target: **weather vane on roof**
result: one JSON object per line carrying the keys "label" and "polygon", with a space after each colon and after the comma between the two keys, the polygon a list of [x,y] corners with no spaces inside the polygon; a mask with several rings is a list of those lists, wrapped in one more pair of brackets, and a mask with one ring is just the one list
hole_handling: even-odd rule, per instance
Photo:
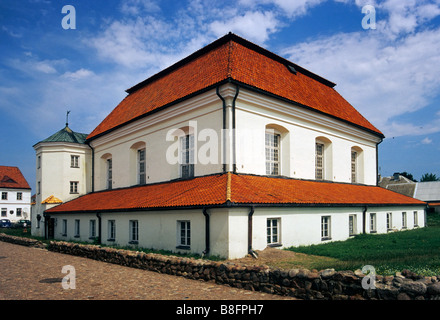
{"label": "weather vane on roof", "polygon": [[66,128],[68,125],[68,118],[70,111],[67,111],[66,116]]}

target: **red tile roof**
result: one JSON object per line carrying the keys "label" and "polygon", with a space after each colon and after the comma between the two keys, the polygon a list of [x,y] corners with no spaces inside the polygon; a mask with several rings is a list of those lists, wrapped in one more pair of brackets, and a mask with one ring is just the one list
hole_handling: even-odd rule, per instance
{"label": "red tile roof", "polygon": [[[96,137],[162,108],[166,107],[187,97],[225,82],[230,81],[279,97],[363,128],[382,136],[384,135],[369,122],[333,88],[334,84],[329,81],[250,42],[233,34],[228,34],[170,67],[129,89],[127,97],[93,130],[87,139],[92,139]],[[292,73],[287,66],[294,66],[296,74]]]}
{"label": "red tile roof", "polygon": [[19,168],[17,167],[4,166],[0,166],[0,188],[24,189],[31,189],[28,183],[22,174]]}
{"label": "red tile roof", "polygon": [[277,206],[281,205],[292,206],[317,206],[340,205],[344,206],[359,205],[426,205],[425,202],[396,193],[380,187],[326,182],[322,182],[260,176],[225,173],[194,178],[189,180],[183,180],[91,193],[47,210],[48,213],[74,212],[98,212],[165,209],[212,206],[247,205]]}

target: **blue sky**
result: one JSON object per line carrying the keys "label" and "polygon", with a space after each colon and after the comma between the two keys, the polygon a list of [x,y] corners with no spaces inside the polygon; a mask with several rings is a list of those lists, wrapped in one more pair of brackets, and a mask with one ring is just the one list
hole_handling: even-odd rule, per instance
{"label": "blue sky", "polygon": [[[379,172],[385,177],[401,171],[411,172],[418,181],[424,173],[440,173],[440,0],[422,1],[388,0],[380,1],[348,0],[251,0],[220,1],[190,0],[185,1],[157,0],[0,0],[0,165],[19,166],[33,189],[35,185],[35,154],[33,145],[64,127],[66,110],[70,110],[69,125],[74,131],[90,133],[126,95],[125,90],[130,87],[231,31],[276,53],[336,83],[335,89],[386,135],[386,139],[379,145]],[[61,13],[65,4],[75,7],[76,29],[64,29],[61,23],[68,13]],[[361,9],[366,5],[372,5],[375,10],[376,29],[363,29],[362,21],[366,15]]]}

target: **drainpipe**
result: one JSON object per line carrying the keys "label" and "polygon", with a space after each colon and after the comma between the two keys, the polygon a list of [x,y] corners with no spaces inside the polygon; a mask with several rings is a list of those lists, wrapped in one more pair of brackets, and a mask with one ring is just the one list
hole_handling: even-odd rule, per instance
{"label": "drainpipe", "polygon": [[365,206],[363,212],[363,232],[365,235],[366,231],[366,215],[368,208],[369,207]]}
{"label": "drainpipe", "polygon": [[233,99],[232,104],[232,120],[233,140],[233,173],[236,173],[236,131],[235,133],[236,125],[236,100],[237,99],[239,92],[239,87],[240,86],[236,85],[236,93]]}
{"label": "drainpipe", "polygon": [[[224,98],[220,95],[219,90],[219,86],[217,86],[216,91],[216,93],[221,100],[222,100],[223,108],[223,132],[224,134],[226,130],[226,102]],[[226,153],[225,151],[226,145],[225,141],[226,137],[223,133],[223,142],[222,141],[223,149],[223,160],[222,158],[223,164],[223,172],[226,172]]]}
{"label": "drainpipe", "polygon": [[252,255],[255,259],[256,258],[258,257],[256,253],[253,251],[252,246],[252,239],[253,235],[252,233],[253,225],[253,221],[254,207],[251,207],[248,216],[248,253]]}
{"label": "drainpipe", "polygon": [[102,228],[102,224],[101,215],[102,214],[98,213],[96,215],[98,219],[98,229],[99,227],[98,236],[98,244],[101,244]]}
{"label": "drainpipe", "polygon": [[379,153],[378,148],[380,143],[384,140],[382,138],[376,145],[376,186],[379,186],[379,159],[378,161]]}
{"label": "drainpipe", "polygon": [[203,214],[205,217],[205,250],[203,251],[203,255],[205,256],[209,254],[210,250],[210,218],[209,213],[208,213],[206,208],[203,208]]}

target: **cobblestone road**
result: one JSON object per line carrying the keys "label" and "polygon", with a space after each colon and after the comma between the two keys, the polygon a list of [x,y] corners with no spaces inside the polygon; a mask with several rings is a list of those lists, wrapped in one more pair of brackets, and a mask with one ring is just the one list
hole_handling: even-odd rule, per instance
{"label": "cobblestone road", "polygon": [[[170,275],[116,265],[80,257],[51,252],[45,250],[0,242],[0,300],[294,300],[292,298],[232,288],[210,282],[203,282]],[[64,289],[62,285],[63,277],[74,275],[70,271],[63,273],[62,268],[67,265],[74,266],[76,276],[75,289]]]}

